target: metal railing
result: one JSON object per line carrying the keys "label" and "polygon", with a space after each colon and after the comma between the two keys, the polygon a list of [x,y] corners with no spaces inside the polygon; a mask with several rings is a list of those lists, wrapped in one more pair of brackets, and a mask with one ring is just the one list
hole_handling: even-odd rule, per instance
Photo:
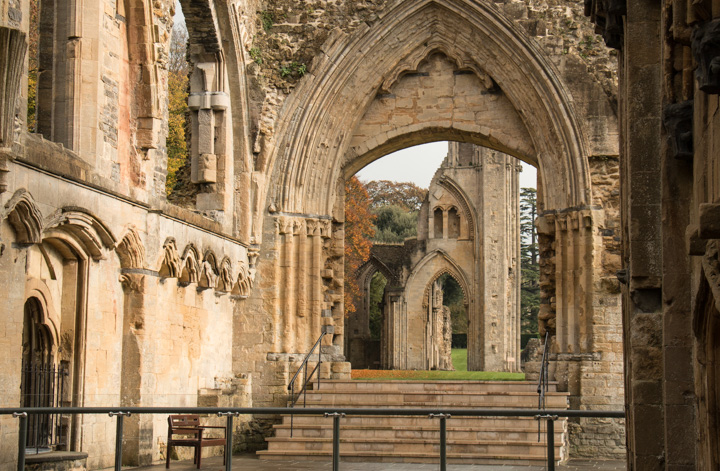
{"label": "metal railing", "polygon": [[[319,372],[322,361],[322,354],[320,346],[322,340],[326,333],[327,332],[322,332],[312,348],[305,357],[302,363],[292,378],[287,388],[290,392],[290,396],[289,407],[293,409],[302,394],[303,398],[303,407],[306,407],[306,400],[307,386],[311,381],[316,372],[318,372],[317,379],[317,388],[320,389],[321,376]],[[316,366],[308,376],[308,363],[311,356],[314,352],[317,347],[318,349],[318,360]],[[304,380],[302,386],[296,397],[295,392],[295,383],[302,370],[304,373]],[[290,436],[291,438],[293,435],[293,416],[291,413]]]}
{"label": "metal railing", "polygon": [[[25,407],[50,407],[55,408],[61,405],[62,398],[66,379],[69,375],[67,369],[44,365],[40,366],[23,366],[22,371],[21,397],[22,403]],[[61,420],[60,414],[36,414],[29,420],[27,434],[27,450],[34,449],[37,454],[42,450],[49,451],[55,447],[64,445]]]}
{"label": "metal railing", "polygon": [[[232,451],[233,429],[233,418],[242,415],[252,415],[256,414],[271,415],[295,414],[333,417],[333,471],[339,471],[340,455],[340,420],[346,416],[425,416],[431,418],[440,418],[440,471],[446,471],[447,467],[446,421],[452,417],[540,417],[548,421],[547,458],[549,469],[554,469],[555,462],[554,439],[550,434],[554,429],[554,420],[573,417],[594,418],[625,418],[625,411],[551,410],[515,409],[407,409],[400,408],[374,409],[342,408],[308,408],[292,410],[288,408],[228,408],[194,407],[64,407],[60,408],[0,408],[0,415],[11,415],[19,419],[18,450],[17,471],[24,471],[26,442],[29,417],[39,414],[106,414],[116,418],[115,464],[114,470],[121,471],[124,418],[134,414],[211,414],[226,418],[227,449]],[[227,459],[225,463],[225,471],[232,471],[232,459]]]}

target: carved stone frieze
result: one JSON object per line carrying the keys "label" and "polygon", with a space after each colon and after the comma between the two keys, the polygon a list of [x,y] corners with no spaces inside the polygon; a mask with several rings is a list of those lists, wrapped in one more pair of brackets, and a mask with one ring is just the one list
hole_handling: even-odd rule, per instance
{"label": "carved stone frieze", "polygon": [[198,251],[192,243],[185,248],[183,255],[183,261],[181,275],[178,280],[181,283],[198,283],[200,275],[200,264]]}
{"label": "carved stone frieze", "polygon": [[703,256],[702,263],[704,274],[716,303],[716,308],[720,311],[720,240],[713,240],[707,244],[705,255]]}
{"label": "carved stone frieze", "polygon": [[697,64],[697,68],[695,73],[699,88],[704,92],[710,94],[720,94],[720,18],[698,26],[693,30],[692,37],[692,54]]}
{"label": "carved stone frieze", "polygon": [[127,233],[116,247],[116,251],[120,260],[121,266],[123,268],[144,268],[146,265],[146,259],[145,248],[137,231],[134,227],[131,227]]}
{"label": "carved stone frieze", "polygon": [[247,298],[251,292],[254,282],[253,276],[251,276],[251,270],[244,264],[240,264],[239,271],[237,281],[233,290],[232,294],[243,298]]}
{"label": "carved stone frieze", "polygon": [[683,102],[667,105],[663,112],[663,124],[667,133],[668,139],[668,144],[674,158],[686,160],[691,160],[693,157],[693,100],[688,100]]}
{"label": "carved stone frieze", "polygon": [[217,282],[216,290],[223,292],[231,292],[233,288],[232,266],[229,258],[226,257],[220,262],[219,275]]}
{"label": "carved stone frieze", "polygon": [[177,250],[175,238],[168,238],[163,245],[163,252],[164,250],[163,260],[160,268],[159,273],[162,278],[179,278],[181,271],[181,261]]}

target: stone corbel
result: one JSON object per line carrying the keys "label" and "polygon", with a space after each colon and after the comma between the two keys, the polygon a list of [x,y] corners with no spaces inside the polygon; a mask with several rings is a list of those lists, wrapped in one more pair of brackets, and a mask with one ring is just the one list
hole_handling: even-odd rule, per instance
{"label": "stone corbel", "polygon": [[683,102],[674,104],[667,105],[663,112],[663,124],[668,136],[668,145],[674,158],[685,160],[692,160],[693,156],[693,100],[688,100]]}
{"label": "stone corbel", "polygon": [[42,215],[29,192],[24,189],[19,189],[5,205],[5,211],[0,219],[8,218],[8,219],[16,234],[16,239],[19,244],[36,244],[41,242],[42,238],[42,232],[44,227]]}
{"label": "stone corbel", "polygon": [[7,177],[9,172],[9,162],[12,161],[12,156],[10,148],[2,148],[0,151],[0,194],[4,193],[8,187]]}
{"label": "stone corbel", "polygon": [[689,225],[686,230],[685,240],[686,244],[687,253],[692,256],[699,256],[704,255],[706,248],[707,240],[700,238],[700,232],[699,225]]}
{"label": "stone corbel", "polygon": [[720,203],[702,203],[699,207],[699,237],[702,239],[720,239]]}
{"label": "stone corbel", "polygon": [[692,37],[692,52],[694,60],[697,64],[696,77],[700,90],[709,94],[720,94],[720,19],[716,19],[698,26],[693,30]]}

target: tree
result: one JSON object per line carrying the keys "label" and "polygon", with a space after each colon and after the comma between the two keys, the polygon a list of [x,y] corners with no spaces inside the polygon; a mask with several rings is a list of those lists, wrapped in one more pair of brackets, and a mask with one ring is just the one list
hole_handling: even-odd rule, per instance
{"label": "tree", "polygon": [[537,214],[536,188],[522,188],[520,191],[520,208],[521,238],[530,243],[521,244],[523,252],[522,256],[528,257],[530,264],[537,265],[538,261],[537,259],[538,255],[537,236],[534,224]]}
{"label": "tree", "polygon": [[27,114],[27,126],[29,132],[34,132],[36,128],[37,88],[39,60],[39,0],[30,0],[29,5],[28,67],[28,91]]}
{"label": "tree", "polygon": [[371,340],[381,340],[382,322],[383,315],[382,310],[382,304],[384,295],[384,291],[387,284],[387,279],[378,271],[372,276],[370,287],[370,298],[369,327]]}
{"label": "tree", "polygon": [[537,215],[536,190],[532,188],[522,188],[520,193],[521,251],[521,333],[527,336],[538,335],[538,315],[540,303],[538,251],[537,236],[534,223]]}
{"label": "tree", "polygon": [[344,272],[345,276],[345,290],[344,297],[346,314],[356,312],[355,300],[360,298],[360,291],[356,278],[356,273],[362,264],[369,259],[370,251],[372,244],[371,240],[375,232],[373,224],[375,217],[369,210],[370,198],[365,187],[355,176],[345,183],[345,244],[344,248],[345,262]]}
{"label": "tree", "polygon": [[393,205],[401,208],[407,211],[418,211],[427,194],[427,190],[419,187],[410,182],[396,182],[384,180],[378,181],[370,181],[366,185],[369,194],[372,201],[372,209],[377,209],[384,206]]}
{"label": "tree", "polygon": [[412,237],[417,235],[417,223],[418,211],[409,211],[400,206],[392,205],[386,205],[372,211],[376,218],[375,220],[376,230],[374,240],[375,242],[390,243],[401,243],[407,238]]}
{"label": "tree", "polygon": [[187,123],[187,106],[189,74],[189,65],[186,59],[188,33],[183,22],[173,26],[168,66],[168,85],[169,113],[167,146],[168,158],[168,171],[166,183],[166,191],[169,196],[177,183],[177,173],[182,166],[186,164],[188,154],[187,149],[186,129]]}

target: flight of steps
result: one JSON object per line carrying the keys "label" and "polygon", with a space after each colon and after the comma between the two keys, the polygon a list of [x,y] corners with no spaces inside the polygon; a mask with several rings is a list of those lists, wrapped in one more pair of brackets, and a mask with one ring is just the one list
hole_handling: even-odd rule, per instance
{"label": "flight of steps", "polygon": [[[508,408],[537,409],[536,383],[527,382],[423,381],[324,381],[319,390],[307,391],[307,407],[367,408],[427,408],[431,409]],[[346,461],[404,462],[430,463],[439,461],[439,419],[425,416],[404,417],[400,416],[348,416],[340,420],[340,458]],[[447,455],[449,463],[482,464],[543,464],[546,459],[545,425],[538,444],[537,421],[530,417],[464,417],[454,416],[447,420]],[[260,458],[267,460],[329,459],[332,453],[332,418],[295,415],[293,437],[290,437],[290,416],[284,416],[281,424],[275,425],[275,437],[268,438],[269,450],[257,452]],[[567,393],[556,392],[555,384],[551,384],[546,403],[547,409],[567,409]],[[558,460],[565,456],[564,443],[566,419],[555,422],[555,456]],[[303,407],[301,398],[297,407]]]}

